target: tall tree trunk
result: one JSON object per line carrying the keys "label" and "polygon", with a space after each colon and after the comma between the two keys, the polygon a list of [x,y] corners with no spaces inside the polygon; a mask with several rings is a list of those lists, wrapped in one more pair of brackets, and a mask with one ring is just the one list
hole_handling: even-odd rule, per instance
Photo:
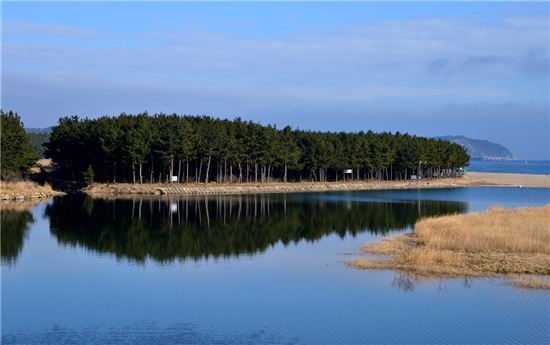
{"label": "tall tree trunk", "polygon": [[139,172],[140,184],[143,184],[142,166],[142,163],[140,163],[139,166]]}
{"label": "tall tree trunk", "polygon": [[239,175],[239,183],[242,183],[243,179],[242,180],[243,174],[242,169],[241,162],[238,163]]}
{"label": "tall tree trunk", "polygon": [[153,183],[154,183],[154,171],[153,156],[151,159],[150,179],[150,182]]}
{"label": "tall tree trunk", "polygon": [[136,181],[135,167],[135,163],[133,162],[132,162],[132,168],[133,182],[135,185]]}
{"label": "tall tree trunk", "polygon": [[211,156],[208,156],[207,169],[206,168],[205,184],[207,184],[209,179],[209,172],[211,160]]}
{"label": "tall tree trunk", "polygon": [[186,159],[186,182],[188,185],[189,181],[189,161],[190,160]]}
{"label": "tall tree trunk", "polygon": [[197,163],[195,159],[195,182],[198,182],[198,175],[199,177],[198,172],[198,168],[196,163]]}
{"label": "tall tree trunk", "polygon": [[181,179],[181,159],[179,159],[178,162],[178,183],[180,183]]}
{"label": "tall tree trunk", "polygon": [[116,161],[117,160],[113,161],[113,183],[116,183]]}
{"label": "tall tree trunk", "polygon": [[172,183],[172,176],[174,176],[173,169],[174,171],[174,158],[172,155],[170,163],[170,168],[168,180],[168,183]]}
{"label": "tall tree trunk", "polygon": [[284,176],[283,181],[286,182],[287,182],[287,165],[285,162],[284,169]]}
{"label": "tall tree trunk", "polygon": [[200,184],[202,173],[202,156],[199,163],[199,169],[197,177],[197,182],[199,182]]}

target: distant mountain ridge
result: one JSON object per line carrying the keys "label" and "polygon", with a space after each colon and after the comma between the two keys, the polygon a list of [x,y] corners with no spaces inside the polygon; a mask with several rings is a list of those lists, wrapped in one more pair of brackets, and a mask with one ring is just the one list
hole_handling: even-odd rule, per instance
{"label": "distant mountain ridge", "polygon": [[52,129],[52,127],[47,127],[45,128],[25,128],[26,132],[29,133],[50,133]]}
{"label": "distant mountain ridge", "polygon": [[455,136],[447,135],[449,136],[440,136],[435,138],[458,144],[465,148],[473,159],[503,160],[511,160],[515,159],[511,152],[505,147],[497,143],[494,143],[486,140],[474,139],[459,135]]}

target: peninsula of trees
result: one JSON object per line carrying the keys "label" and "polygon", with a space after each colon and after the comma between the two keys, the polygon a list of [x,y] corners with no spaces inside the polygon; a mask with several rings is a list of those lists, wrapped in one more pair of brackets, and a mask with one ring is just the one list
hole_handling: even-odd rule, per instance
{"label": "peninsula of trees", "polygon": [[440,140],[423,138],[400,133],[346,132],[318,132],[293,129],[288,126],[280,130],[273,126],[244,121],[238,118],[233,120],[219,119],[206,116],[186,116],[158,114],[152,115],[146,114],[128,115],[124,113],[116,117],[102,117],[95,119],[80,119],[76,117],[63,117],[52,130],[45,155],[54,161],[68,178],[102,182],[167,183],[172,181],[171,176],[178,176],[179,183],[200,182],[209,183],[291,181],[329,181],[369,179],[407,179],[416,174],[426,177],[454,177],[460,173],[460,167],[468,165],[469,157],[466,151],[459,145]]}

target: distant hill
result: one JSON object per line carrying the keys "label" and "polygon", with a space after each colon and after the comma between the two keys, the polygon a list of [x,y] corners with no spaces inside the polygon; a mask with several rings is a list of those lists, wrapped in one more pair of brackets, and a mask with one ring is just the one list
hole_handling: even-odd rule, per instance
{"label": "distant hill", "polygon": [[499,144],[484,140],[474,139],[463,136],[441,136],[436,138],[459,144],[460,145],[465,148],[473,159],[505,160],[512,160],[515,158],[510,151],[505,147]]}
{"label": "distant hill", "polygon": [[48,127],[44,128],[25,128],[26,132],[30,134],[31,133],[50,133],[52,129],[52,127]]}
{"label": "distant hill", "polygon": [[51,127],[46,128],[26,128],[27,135],[29,139],[31,146],[34,151],[39,159],[44,158],[44,154],[46,149],[44,146],[45,143],[49,141],[49,137],[51,132]]}

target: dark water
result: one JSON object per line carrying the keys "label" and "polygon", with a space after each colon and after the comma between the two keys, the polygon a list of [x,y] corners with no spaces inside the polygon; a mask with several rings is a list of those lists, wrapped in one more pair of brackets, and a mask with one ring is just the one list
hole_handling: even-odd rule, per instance
{"label": "dark water", "polygon": [[469,165],[466,169],[467,171],[476,172],[512,173],[523,174],[550,174],[550,161],[546,160],[524,160],[502,161],[480,160],[471,160]]}
{"label": "dark water", "polygon": [[549,342],[549,292],[513,288],[496,279],[416,280],[413,276],[387,271],[364,271],[348,268],[341,262],[355,256],[361,244],[388,235],[410,230],[417,218],[444,214],[469,212],[497,205],[509,207],[540,205],[550,202],[549,191],[544,189],[486,188],[465,188],[444,190],[427,190],[165,198],[108,201],[74,197],[62,197],[28,211],[2,211],[2,344],[262,344],[473,343],[484,344],[521,343],[540,344]]}

